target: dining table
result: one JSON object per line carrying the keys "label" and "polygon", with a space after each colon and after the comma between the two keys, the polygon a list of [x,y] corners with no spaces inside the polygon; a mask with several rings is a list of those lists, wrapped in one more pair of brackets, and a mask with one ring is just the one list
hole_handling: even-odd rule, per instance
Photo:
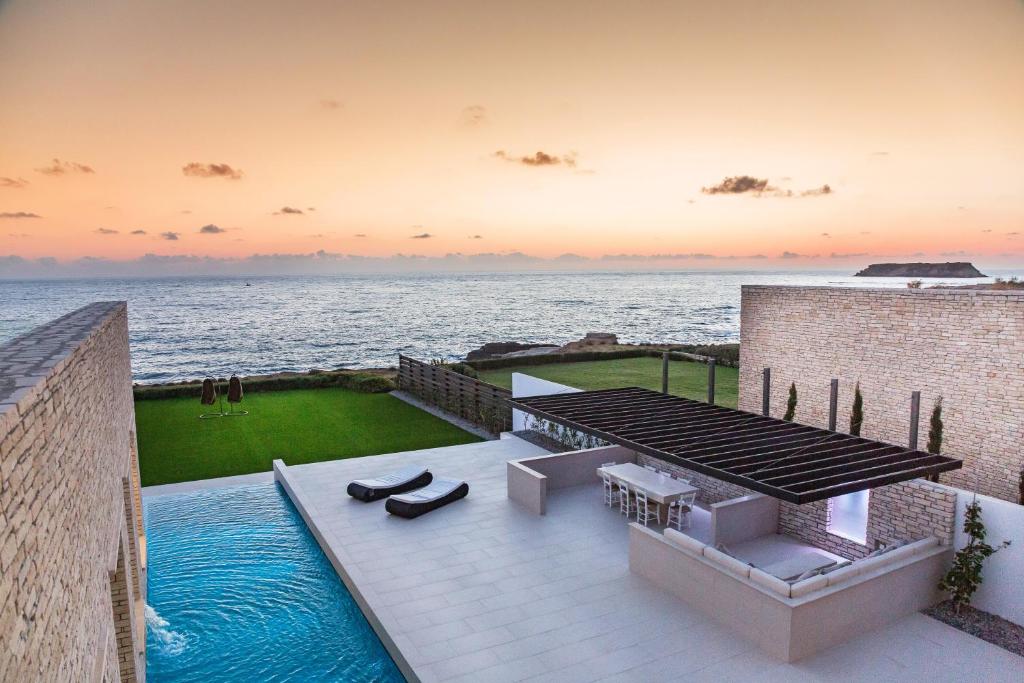
{"label": "dining table", "polygon": [[626,484],[632,489],[641,489],[651,501],[666,506],[684,496],[698,491],[697,488],[683,481],[662,473],[650,470],[634,463],[623,463],[599,467],[597,471],[598,477],[603,473],[608,474],[612,480]]}

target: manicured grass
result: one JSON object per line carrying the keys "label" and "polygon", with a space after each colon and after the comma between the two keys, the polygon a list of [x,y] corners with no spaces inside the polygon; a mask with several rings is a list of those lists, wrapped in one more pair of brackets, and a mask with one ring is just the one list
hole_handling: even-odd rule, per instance
{"label": "manicured grass", "polygon": [[[517,372],[583,389],[598,389],[635,386],[661,391],[661,358],[649,357],[514,367],[481,371],[478,379],[511,389],[511,373]],[[669,365],[669,391],[673,394],[698,400],[707,400],[707,366],[699,363],[672,360]],[[738,368],[719,366],[716,370],[716,404],[736,408],[737,400]]]}
{"label": "manicured grass", "polygon": [[241,407],[249,411],[247,416],[198,420],[202,407],[196,397],[137,401],[135,405],[141,476],[144,486],[269,471],[275,458],[290,465],[475,442],[481,439],[389,395],[361,393],[339,388],[315,389],[247,394]]}

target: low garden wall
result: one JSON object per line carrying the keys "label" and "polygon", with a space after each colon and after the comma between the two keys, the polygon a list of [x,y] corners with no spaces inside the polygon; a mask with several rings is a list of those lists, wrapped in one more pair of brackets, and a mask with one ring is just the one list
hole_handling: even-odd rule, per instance
{"label": "low garden wall", "polygon": [[586,484],[595,484],[598,480],[596,471],[602,464],[613,461],[619,464],[636,461],[636,453],[619,446],[605,446],[596,448],[515,460],[507,462],[507,492],[510,499],[537,515],[545,515],[547,495],[549,491]]}

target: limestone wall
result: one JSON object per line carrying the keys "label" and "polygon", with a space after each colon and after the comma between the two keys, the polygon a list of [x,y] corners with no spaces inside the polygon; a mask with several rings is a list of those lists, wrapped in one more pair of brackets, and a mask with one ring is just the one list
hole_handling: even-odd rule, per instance
{"label": "limestone wall", "polygon": [[134,425],[126,305],[120,302],[93,303],[0,346],[0,597],[0,681],[135,681],[145,679],[144,632],[145,547],[137,489]]}
{"label": "limestone wall", "polygon": [[918,446],[923,450],[927,442],[928,424],[935,401],[942,396],[944,428],[943,454],[964,459],[964,469],[941,475],[941,482],[1011,501],[1019,501],[1024,450],[1024,293],[1009,291],[951,290],[905,290],[811,287],[743,286],[742,294],[739,408],[760,413],[762,396],[762,369],[771,367],[772,387],[770,402],[772,416],[783,415],[790,384],[795,382],[799,398],[795,421],[826,428],[830,379],[839,378],[838,430],[847,430],[855,383],[859,382],[864,401],[863,436],[902,445],[908,444],[911,392],[922,392]]}

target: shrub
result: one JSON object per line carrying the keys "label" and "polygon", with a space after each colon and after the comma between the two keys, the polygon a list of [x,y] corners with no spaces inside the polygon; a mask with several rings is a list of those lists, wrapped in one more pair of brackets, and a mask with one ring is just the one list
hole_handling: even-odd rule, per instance
{"label": "shrub", "polygon": [[783,417],[783,420],[788,421],[792,421],[795,416],[795,412],[797,405],[797,392],[795,382],[790,385],[786,411]]}
{"label": "shrub", "polygon": [[921,280],[912,280],[907,282],[907,288],[914,289],[921,289],[923,284]]}
{"label": "shrub", "polygon": [[356,375],[350,382],[352,390],[364,393],[384,393],[389,392],[395,389],[395,382],[388,378],[380,375]]}
{"label": "shrub", "polygon": [[477,369],[465,362],[460,362],[447,366],[451,371],[474,379],[478,377]]}
{"label": "shrub", "polygon": [[943,423],[941,415],[942,411],[942,399],[940,396],[936,401],[931,417],[928,437],[927,452],[935,454],[939,454],[941,450],[943,435]]}
{"label": "shrub", "polygon": [[962,606],[969,606],[973,595],[983,582],[982,565],[987,558],[1010,545],[1010,541],[1003,541],[999,546],[994,548],[985,542],[986,532],[981,516],[981,507],[976,497],[966,508],[963,530],[968,536],[968,543],[955,554],[952,566],[939,582],[939,589],[949,592],[957,614],[959,614]]}
{"label": "shrub", "polygon": [[[245,391],[253,393],[299,389],[339,387],[366,393],[378,393],[395,390],[394,381],[386,375],[363,372],[341,370],[343,371],[324,371],[315,373],[246,377],[242,381]],[[134,399],[141,400],[189,397],[198,397],[202,385],[196,382],[183,382],[177,384],[138,386],[133,387]],[[226,391],[227,380],[220,379],[216,381],[218,393]]]}
{"label": "shrub", "polygon": [[860,436],[863,419],[863,400],[858,381],[855,388],[854,398],[851,411],[850,420],[850,426],[849,433],[854,436]]}

